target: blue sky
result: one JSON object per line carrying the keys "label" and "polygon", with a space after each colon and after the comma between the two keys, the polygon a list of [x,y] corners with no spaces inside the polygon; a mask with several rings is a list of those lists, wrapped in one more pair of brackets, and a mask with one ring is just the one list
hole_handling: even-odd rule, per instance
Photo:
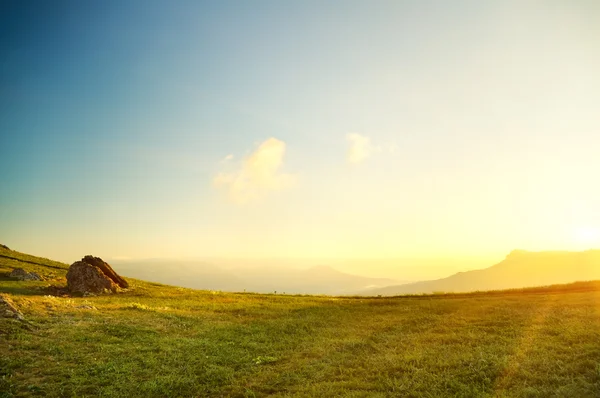
{"label": "blue sky", "polygon": [[600,244],[600,191],[593,182],[600,169],[600,74],[600,8],[597,2],[463,1],[201,2],[14,2],[1,5],[0,116],[0,165],[4,173],[0,193],[0,241],[15,248],[66,260],[91,252],[105,257],[206,256],[368,257],[496,255],[520,247],[526,249],[579,249]]}

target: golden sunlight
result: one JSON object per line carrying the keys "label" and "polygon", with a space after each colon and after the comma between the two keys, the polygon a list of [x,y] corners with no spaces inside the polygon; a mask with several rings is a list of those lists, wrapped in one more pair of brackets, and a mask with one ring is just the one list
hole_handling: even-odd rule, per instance
{"label": "golden sunlight", "polygon": [[590,246],[591,245],[595,245],[600,244],[600,228],[588,226],[584,227],[580,227],[574,230],[574,238],[577,244]]}

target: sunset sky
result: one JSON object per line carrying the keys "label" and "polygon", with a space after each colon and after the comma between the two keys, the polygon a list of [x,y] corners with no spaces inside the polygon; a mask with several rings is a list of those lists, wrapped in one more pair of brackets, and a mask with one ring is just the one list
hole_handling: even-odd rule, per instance
{"label": "sunset sky", "polygon": [[0,7],[0,242],[18,250],[70,262],[90,253],[108,258],[188,257],[311,258],[501,257],[516,248],[531,250],[580,250],[600,247],[600,1],[343,1],[71,1],[4,1]]}

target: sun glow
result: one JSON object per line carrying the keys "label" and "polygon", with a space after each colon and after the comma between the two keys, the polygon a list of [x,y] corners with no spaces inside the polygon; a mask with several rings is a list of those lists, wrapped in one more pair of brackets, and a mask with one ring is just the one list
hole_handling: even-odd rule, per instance
{"label": "sun glow", "polygon": [[577,244],[591,246],[597,245],[596,246],[600,245],[600,228],[587,226],[588,227],[583,227],[577,228],[574,232],[574,237]]}

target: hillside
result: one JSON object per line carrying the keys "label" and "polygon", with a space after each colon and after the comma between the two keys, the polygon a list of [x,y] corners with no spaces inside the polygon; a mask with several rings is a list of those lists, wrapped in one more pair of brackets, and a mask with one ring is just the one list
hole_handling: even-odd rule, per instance
{"label": "hillside", "polygon": [[381,295],[388,296],[406,294],[443,292],[461,292],[495,290],[548,285],[600,279],[600,250],[590,250],[582,252],[530,252],[519,250],[514,250],[503,261],[488,268],[458,273],[446,278],[373,289],[364,292],[365,295]]}
{"label": "hillside", "polygon": [[[48,295],[47,285],[63,285],[67,265],[0,248],[0,294],[11,299],[25,316],[25,322],[0,317],[0,397],[39,396],[50,397],[79,396],[135,397],[246,396],[376,396],[457,396],[599,397],[600,391],[600,282],[595,282],[488,293],[380,298],[239,294],[192,290],[128,279],[131,288],[117,294],[86,297],[57,297]],[[17,281],[6,276],[15,266],[38,272],[51,281]]]}
{"label": "hillside", "polygon": [[208,261],[189,261],[152,259],[141,261],[120,261],[114,262],[114,266],[122,275],[155,282],[197,289],[206,289],[233,292],[247,292],[270,293],[275,291],[296,294],[323,294],[334,295],[351,294],[375,287],[381,287],[397,284],[396,280],[385,278],[371,278],[340,272],[328,266],[316,266],[308,268],[299,268],[287,266],[270,265],[252,266],[231,266],[225,267],[217,263]]}

